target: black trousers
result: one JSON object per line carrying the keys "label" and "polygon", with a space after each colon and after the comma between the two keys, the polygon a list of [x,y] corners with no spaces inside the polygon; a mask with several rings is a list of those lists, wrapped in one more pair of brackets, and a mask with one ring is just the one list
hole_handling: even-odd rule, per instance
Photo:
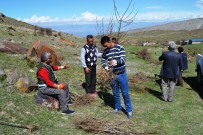
{"label": "black trousers", "polygon": [[86,93],[92,93],[96,92],[96,66],[88,66],[89,70],[90,68],[90,73],[87,74],[84,69],[85,75],[85,79],[86,83],[85,90],[86,88]]}
{"label": "black trousers", "polygon": [[182,72],[180,72],[180,75],[179,75],[177,84],[181,86],[183,86],[183,83]]}

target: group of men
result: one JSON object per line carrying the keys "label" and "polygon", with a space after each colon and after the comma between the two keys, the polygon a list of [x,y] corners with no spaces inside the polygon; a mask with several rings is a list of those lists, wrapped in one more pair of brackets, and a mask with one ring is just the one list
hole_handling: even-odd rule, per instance
{"label": "group of men", "polygon": [[[113,94],[115,102],[115,108],[112,113],[118,113],[122,108],[120,98],[120,91],[121,91],[126,109],[127,116],[130,120],[133,117],[132,112],[132,107],[128,87],[128,80],[125,67],[126,59],[124,47],[116,43],[116,38],[111,39],[107,36],[102,37],[100,42],[103,47],[105,47],[102,54],[98,52],[98,50],[94,42],[94,37],[88,34],[86,38],[87,42],[81,49],[81,60],[82,66],[84,70],[85,76],[85,85],[86,93],[95,98],[97,94],[96,89],[96,74],[97,58],[101,56],[101,63],[103,68],[108,72],[111,68],[116,77],[111,84],[113,90]],[[67,66],[51,66],[52,58],[51,53],[45,52],[41,56],[41,61],[38,67],[37,73],[38,85],[38,95],[47,95],[57,97],[59,100],[60,107],[60,111],[64,114],[73,114],[75,111],[68,109],[68,103],[70,100],[68,85],[64,83],[59,83],[53,71],[61,69],[67,69]]]}
{"label": "group of men", "polygon": [[[115,104],[115,108],[112,113],[117,113],[121,111],[122,108],[120,96],[120,92],[121,92],[124,102],[127,116],[129,119],[133,118],[133,112],[128,86],[128,78],[126,72],[126,60],[125,51],[123,46],[118,44],[115,37],[111,39],[107,36],[103,36],[100,41],[101,45],[105,48],[100,54],[94,42],[94,37],[88,34],[86,38],[87,42],[81,49],[81,55],[80,57],[82,66],[84,70],[85,78],[85,87],[86,93],[93,97],[97,97],[96,84],[96,74],[97,58],[101,56],[101,64],[103,68],[107,71],[112,70],[115,76],[115,77],[110,83],[112,90],[114,98]],[[38,85],[38,95],[46,95],[58,97],[60,106],[60,111],[64,114],[73,114],[75,111],[69,109],[68,104],[70,100],[68,85],[64,83],[59,83],[53,71],[61,69],[67,69],[67,66],[51,66],[52,58],[51,53],[47,52],[43,52],[41,56],[41,61],[38,67],[37,73]],[[169,51],[163,53],[159,58],[160,61],[163,61],[162,71],[161,75],[162,81],[161,85],[162,91],[162,97],[164,101],[172,101],[174,93],[174,88],[178,77],[181,80],[182,71],[188,68],[183,66],[183,59],[187,59],[187,55],[183,55],[183,48],[180,49],[182,57],[174,51],[176,46],[174,43],[169,43]],[[167,91],[168,86],[169,88],[169,95]],[[179,84],[182,85],[182,80]]]}

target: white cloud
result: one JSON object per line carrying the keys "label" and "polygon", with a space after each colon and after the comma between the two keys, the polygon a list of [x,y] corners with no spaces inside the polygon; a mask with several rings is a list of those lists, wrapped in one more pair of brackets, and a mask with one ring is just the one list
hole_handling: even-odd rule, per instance
{"label": "white cloud", "polygon": [[83,13],[82,12],[80,16],[75,16],[75,15],[69,18],[52,18],[48,16],[40,16],[34,15],[30,18],[24,19],[18,18],[18,20],[21,20],[28,23],[89,23],[94,22],[94,24],[97,18],[97,20],[101,20],[103,18],[105,19],[103,20],[108,20],[104,18],[109,18],[108,17],[104,17],[94,14],[90,12],[87,11]]}
{"label": "white cloud", "polygon": [[149,13],[145,13],[139,14],[139,12],[135,18],[135,21],[162,21],[177,20],[189,19],[203,17],[203,15],[199,12],[151,12]]}
{"label": "white cloud", "polygon": [[[78,16],[75,15],[69,18],[52,18],[48,16],[41,16],[33,15],[31,18],[27,19],[23,19],[19,18],[18,20],[20,20],[24,21],[28,23],[37,24],[41,23],[42,24],[48,24],[52,25],[57,24],[57,25],[70,24],[92,24],[92,23],[96,24],[96,19],[99,20],[105,19],[103,21],[108,23],[110,17],[108,16],[100,16],[87,11],[82,13]],[[139,13],[139,11],[136,17],[135,16],[135,21],[162,21],[179,20],[196,18],[203,17],[202,13],[200,12],[157,12],[143,13]],[[202,1],[203,3],[203,0],[201,0]]]}
{"label": "white cloud", "polygon": [[150,7],[145,7],[144,9],[157,10],[164,9],[164,7],[160,6],[148,6]]}
{"label": "white cloud", "polygon": [[196,6],[200,8],[202,11],[203,9],[203,0],[197,0],[196,2]]}

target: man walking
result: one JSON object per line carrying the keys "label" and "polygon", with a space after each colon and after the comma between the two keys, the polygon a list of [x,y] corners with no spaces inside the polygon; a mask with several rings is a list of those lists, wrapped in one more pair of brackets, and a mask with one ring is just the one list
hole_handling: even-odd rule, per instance
{"label": "man walking", "polygon": [[113,68],[113,72],[115,75],[115,79],[111,81],[110,85],[111,85],[115,102],[115,110],[112,112],[116,113],[120,111],[122,109],[120,97],[120,89],[124,100],[124,102],[128,118],[131,119],[133,115],[132,114],[132,107],[130,98],[129,94],[128,85],[128,80],[126,72],[125,63],[126,62],[125,51],[123,47],[124,46],[122,46],[113,42],[109,40],[111,39],[107,36],[103,36],[100,41],[102,45],[106,48],[103,53],[101,61],[102,67],[108,71],[111,68]]}
{"label": "man walking", "polygon": [[[165,102],[166,101],[172,102],[175,90],[175,86],[178,76],[179,78],[180,71],[182,71],[182,65],[181,58],[179,54],[175,52],[176,44],[174,42],[170,42],[168,43],[169,47],[168,46],[169,51],[165,52],[159,57],[159,61],[163,61],[162,70],[161,88],[162,92],[162,98]],[[169,89],[169,92],[166,90]]]}
{"label": "man walking", "polygon": [[94,37],[91,35],[87,35],[86,37],[87,43],[82,47],[81,52],[81,57],[80,55],[82,66],[84,69],[86,85],[85,84],[86,93],[92,95],[90,96],[96,97],[96,67],[97,63],[98,49],[97,49],[95,44],[94,43]]}
{"label": "man walking", "polygon": [[181,85],[179,86],[183,87],[183,80],[182,75],[183,71],[187,69],[188,68],[188,64],[187,55],[184,51],[183,47],[178,47],[178,51],[180,55],[182,62],[182,71],[181,71],[179,76],[178,79],[177,85]]}

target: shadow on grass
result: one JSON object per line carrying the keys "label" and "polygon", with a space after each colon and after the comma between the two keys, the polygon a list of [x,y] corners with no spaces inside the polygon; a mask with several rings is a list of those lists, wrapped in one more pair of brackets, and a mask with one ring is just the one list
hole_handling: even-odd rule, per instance
{"label": "shadow on grass", "polygon": [[148,93],[156,97],[162,101],[164,100],[161,98],[162,94],[161,92],[154,90],[150,88],[147,88]]}
{"label": "shadow on grass", "polygon": [[198,85],[197,78],[195,77],[183,77],[184,81],[189,85],[190,85],[191,88],[198,93],[201,98],[202,100],[203,98],[203,89],[202,91],[203,85],[199,84]]}
{"label": "shadow on grass", "polygon": [[[114,109],[115,109],[115,105],[114,96],[111,94],[107,92],[101,91],[97,92],[97,93],[99,97],[99,98],[103,100],[105,105],[108,106],[109,106]],[[122,110],[121,111],[126,114],[127,114],[126,110],[122,107]]]}

